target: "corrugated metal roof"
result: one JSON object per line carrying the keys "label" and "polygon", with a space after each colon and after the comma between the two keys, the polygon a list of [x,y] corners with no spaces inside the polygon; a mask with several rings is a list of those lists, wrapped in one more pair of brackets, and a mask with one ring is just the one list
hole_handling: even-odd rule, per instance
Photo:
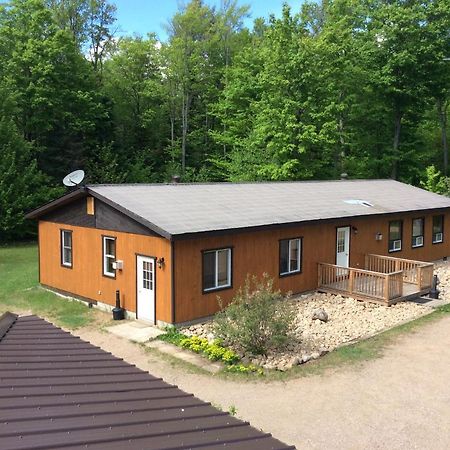
{"label": "corrugated metal roof", "polygon": [[450,199],[415,187],[392,180],[341,180],[337,181],[240,183],[132,185],[92,185],[87,187],[88,191],[108,201],[133,217],[142,218],[147,225],[166,236],[234,229],[347,217],[362,216],[450,207]]}
{"label": "corrugated metal roof", "polygon": [[0,449],[5,450],[44,449],[157,449],[214,448],[249,449],[285,449],[292,448],[239,420],[139,369],[35,316],[19,317],[10,315],[0,318],[0,424]]}

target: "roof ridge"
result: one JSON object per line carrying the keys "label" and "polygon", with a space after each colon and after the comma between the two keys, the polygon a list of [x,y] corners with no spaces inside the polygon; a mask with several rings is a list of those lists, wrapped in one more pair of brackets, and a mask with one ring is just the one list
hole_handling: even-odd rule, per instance
{"label": "roof ridge", "polygon": [[358,179],[347,179],[343,180],[339,179],[315,180],[286,180],[264,181],[243,181],[235,182],[231,181],[209,182],[179,182],[175,183],[171,182],[151,183],[111,183],[87,184],[86,187],[90,188],[110,186],[113,187],[136,186],[164,186],[191,185],[195,186],[216,185],[249,185],[256,184],[254,185],[267,184],[298,184],[321,183],[330,183],[334,182],[339,183],[368,181],[372,182],[389,181],[393,181],[397,182],[399,181],[389,178],[362,178]]}

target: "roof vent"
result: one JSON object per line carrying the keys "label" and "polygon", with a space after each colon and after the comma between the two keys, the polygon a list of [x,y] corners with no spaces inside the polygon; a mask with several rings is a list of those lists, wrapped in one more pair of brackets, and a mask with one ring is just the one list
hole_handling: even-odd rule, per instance
{"label": "roof vent", "polygon": [[363,206],[369,208],[374,206],[374,205],[367,201],[359,199],[347,199],[349,200],[344,200],[344,202],[350,204],[354,205],[358,205]]}
{"label": "roof vent", "polygon": [[173,184],[177,184],[180,183],[180,176],[178,175],[173,175],[172,178],[172,182]]}
{"label": "roof vent", "polygon": [[342,180],[348,180],[348,174],[344,172],[345,173],[341,173],[340,178]]}

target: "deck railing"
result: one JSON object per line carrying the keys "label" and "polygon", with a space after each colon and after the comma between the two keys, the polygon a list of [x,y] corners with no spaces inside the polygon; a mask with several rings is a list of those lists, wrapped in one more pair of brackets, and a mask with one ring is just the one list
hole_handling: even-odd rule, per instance
{"label": "deck railing", "polygon": [[337,292],[341,292],[347,295],[355,297],[359,299],[367,299],[379,301],[389,304],[393,300],[403,295],[403,273],[400,271],[389,273],[384,273],[373,271],[354,268],[345,268],[336,265],[325,263],[319,263],[318,268],[318,287],[320,291]]}
{"label": "deck railing", "polygon": [[367,254],[365,260],[365,269],[371,271],[383,273],[402,272],[403,274],[403,281],[417,285],[420,292],[431,288],[434,268],[434,264],[425,262],[405,259],[379,255]]}

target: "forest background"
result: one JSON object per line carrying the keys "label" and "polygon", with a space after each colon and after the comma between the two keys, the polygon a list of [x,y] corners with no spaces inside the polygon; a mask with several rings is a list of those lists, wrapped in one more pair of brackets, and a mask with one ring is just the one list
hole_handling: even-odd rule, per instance
{"label": "forest background", "polygon": [[450,95],[450,2],[446,0],[325,0],[303,3],[297,12],[284,5],[282,17],[255,18],[251,28],[244,26],[250,8],[237,0],[223,0],[217,9],[200,0],[193,0],[181,7],[167,23],[167,39],[161,42],[156,35],[117,37],[116,5],[108,0],[12,0],[0,5],[0,241],[30,238],[35,234],[35,225],[24,219],[25,212],[64,193],[61,178],[74,169],[85,169],[88,183],[148,183],[169,181],[176,173],[185,182],[337,179],[343,171],[351,178],[394,178],[444,194],[449,193],[448,114]]}

